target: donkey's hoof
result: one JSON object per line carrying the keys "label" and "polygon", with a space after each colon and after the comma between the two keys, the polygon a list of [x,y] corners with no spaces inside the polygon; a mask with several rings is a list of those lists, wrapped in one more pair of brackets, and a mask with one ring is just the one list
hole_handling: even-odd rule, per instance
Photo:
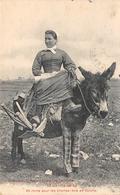
{"label": "donkey's hoof", "polygon": [[26,164],[26,160],[25,159],[21,159],[23,160],[20,160],[20,163],[24,165]]}
{"label": "donkey's hoof", "polygon": [[11,169],[12,169],[16,168],[18,166],[18,162],[17,159],[13,160],[12,158],[12,162]]}
{"label": "donkey's hoof", "polygon": [[74,176],[72,172],[68,173],[65,173],[65,176],[68,178],[70,178]]}
{"label": "donkey's hoof", "polygon": [[78,174],[79,172],[79,168],[78,167],[74,167],[73,168],[72,167],[73,173]]}

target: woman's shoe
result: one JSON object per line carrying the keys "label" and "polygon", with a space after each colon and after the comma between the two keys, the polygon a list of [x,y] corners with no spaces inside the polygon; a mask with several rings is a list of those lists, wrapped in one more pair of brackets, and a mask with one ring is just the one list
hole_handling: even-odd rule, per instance
{"label": "woman's shoe", "polygon": [[81,111],[81,104],[75,105],[77,104],[75,104],[71,101],[70,100],[68,104],[65,108],[65,110],[68,112],[77,112]]}

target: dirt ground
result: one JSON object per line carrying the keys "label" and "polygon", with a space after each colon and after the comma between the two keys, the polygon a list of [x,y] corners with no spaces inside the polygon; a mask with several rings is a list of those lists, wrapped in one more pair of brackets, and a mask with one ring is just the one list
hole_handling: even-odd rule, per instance
{"label": "dirt ground", "polygon": [[[111,89],[109,93],[109,114],[107,118],[102,121],[91,117],[88,120],[85,128],[81,133],[81,143],[80,150],[87,154],[89,158],[85,159],[80,154],[80,165],[79,174],[70,179],[64,177],[64,174],[62,158],[62,137],[51,139],[42,139],[33,137],[28,139],[24,139],[24,149],[26,157],[26,164],[19,163],[19,155],[18,158],[18,162],[17,166],[13,166],[11,159],[11,137],[13,129],[13,123],[0,107],[0,181],[1,185],[7,183],[15,183],[34,184],[37,186],[43,185],[50,187],[55,187],[59,185],[64,187],[64,185],[73,182],[82,187],[92,187],[113,186],[118,189],[120,185],[120,160],[116,161],[112,158],[112,154],[120,154],[120,86],[120,80],[113,80],[110,83]],[[22,81],[18,82],[1,82],[0,87],[0,105],[3,101],[10,109],[12,106],[12,100],[17,90],[23,89],[27,91],[31,86],[33,82],[25,82]],[[52,175],[46,175],[45,172],[47,170],[52,170]],[[59,156],[56,158],[50,157],[49,153],[50,154],[56,154]]]}

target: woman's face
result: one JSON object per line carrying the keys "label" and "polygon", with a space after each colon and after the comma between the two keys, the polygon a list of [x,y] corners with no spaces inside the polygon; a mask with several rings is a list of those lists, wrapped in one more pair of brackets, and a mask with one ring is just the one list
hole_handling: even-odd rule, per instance
{"label": "woman's face", "polygon": [[55,37],[52,36],[52,34],[45,34],[45,43],[48,48],[51,48],[56,45],[57,40],[53,38]]}

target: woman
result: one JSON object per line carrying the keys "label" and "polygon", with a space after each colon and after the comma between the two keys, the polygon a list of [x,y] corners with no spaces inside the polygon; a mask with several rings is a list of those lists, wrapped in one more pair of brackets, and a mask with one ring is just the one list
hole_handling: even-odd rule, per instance
{"label": "woman", "polygon": [[[76,85],[76,73],[75,75],[76,66],[72,60],[71,59],[66,52],[58,48],[57,49],[56,43],[57,45],[57,36],[56,32],[55,32],[51,30],[47,30],[45,33],[45,43],[47,48],[46,49],[41,51],[37,54],[33,63],[32,70],[34,76],[41,76],[42,72],[41,70],[43,67],[44,73],[49,73],[58,72],[61,70],[62,64],[65,70],[66,69],[69,73],[72,78],[73,78],[73,83],[72,81],[73,87]],[[69,98],[69,102],[67,99],[68,109],[69,110],[73,110],[71,111],[78,109],[78,105],[75,105]],[[38,110],[38,105],[37,108]]]}
{"label": "woman", "polygon": [[74,63],[67,54],[67,53],[62,50],[57,48],[56,43],[57,45],[57,35],[54,31],[50,30],[49,30],[45,32],[45,38],[46,50],[39,51],[33,63],[32,70],[34,76],[40,76],[42,72],[41,71],[42,66],[45,73],[51,73],[55,71],[60,71],[62,65],[63,63],[63,67],[67,70],[74,73],[76,67]]}

